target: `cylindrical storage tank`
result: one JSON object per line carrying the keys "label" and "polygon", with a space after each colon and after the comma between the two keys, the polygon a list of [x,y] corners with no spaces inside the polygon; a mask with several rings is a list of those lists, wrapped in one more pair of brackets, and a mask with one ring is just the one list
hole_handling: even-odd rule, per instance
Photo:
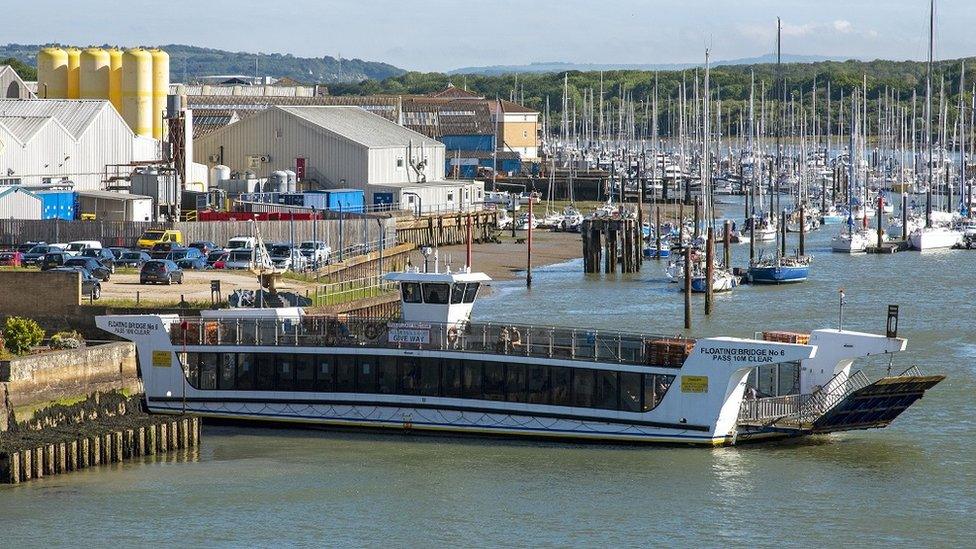
{"label": "cylindrical storage tank", "polygon": [[110,60],[109,77],[109,99],[118,112],[122,114],[122,69],[123,51],[113,48],[107,51]]}
{"label": "cylindrical storage tank", "polygon": [[64,49],[58,48],[42,48],[38,54],[37,59],[37,76],[38,80],[37,91],[37,96],[41,98],[66,98],[68,85],[68,56]]}
{"label": "cylindrical storage tank", "polygon": [[230,168],[224,165],[219,165],[219,164],[211,168],[211,177],[210,186],[214,187],[218,186],[221,181],[229,180],[231,172]]}
{"label": "cylindrical storage tank", "polygon": [[287,192],[287,174],[283,171],[279,170],[271,173],[268,183],[269,188],[265,192]]}
{"label": "cylindrical storage tank", "polygon": [[122,116],[136,135],[153,137],[153,116],[152,111],[153,97],[152,56],[148,51],[141,49],[129,49],[123,54],[122,71]]}
{"label": "cylindrical storage tank", "polygon": [[69,48],[65,50],[68,57],[67,92],[67,98],[76,99],[80,97],[80,61],[81,51],[76,48]]}
{"label": "cylindrical storage tank", "polygon": [[297,192],[297,175],[294,171],[290,170],[284,170],[287,177],[287,192],[292,193]]}
{"label": "cylindrical storage tank", "polygon": [[105,50],[98,48],[89,48],[82,51],[80,59],[79,86],[79,99],[109,99],[110,87],[109,83],[110,71],[110,56]]}
{"label": "cylindrical storage tank", "polygon": [[159,139],[163,139],[164,127],[162,117],[166,109],[167,99],[169,92],[169,56],[165,51],[154,49],[150,51],[152,58],[152,76],[153,98],[152,102],[153,120],[153,137]]}

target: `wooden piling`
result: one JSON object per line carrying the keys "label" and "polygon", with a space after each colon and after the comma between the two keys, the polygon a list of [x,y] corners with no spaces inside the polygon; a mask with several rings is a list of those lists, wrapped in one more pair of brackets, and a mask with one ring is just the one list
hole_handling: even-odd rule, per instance
{"label": "wooden piling", "polygon": [[38,447],[28,451],[32,454],[31,460],[33,469],[32,473],[34,478],[42,478],[44,475],[44,462],[43,447]]}
{"label": "wooden piling", "polygon": [[700,236],[700,200],[696,197],[694,204],[694,220],[693,235],[693,239],[697,240]]}
{"label": "wooden piling", "polygon": [[805,253],[805,210],[802,204],[799,209],[799,255],[804,257]]}
{"label": "wooden piling", "polygon": [[7,483],[14,484],[19,483],[21,479],[20,454],[19,452],[12,452],[6,457],[6,461],[4,469],[7,473],[6,478],[2,480]]}
{"label": "wooden piling", "polygon": [[656,228],[655,232],[656,248],[656,252],[655,259],[660,260],[661,258],[661,218],[660,205],[656,209]]}
{"label": "wooden piling", "polygon": [[43,447],[44,473],[47,475],[53,475],[57,473],[56,469],[55,452],[55,444],[48,444]]}
{"label": "wooden piling", "polygon": [[731,229],[731,224],[729,220],[725,220],[723,231],[723,261],[726,269],[731,269],[731,251],[730,247],[731,239],[730,231]]}
{"label": "wooden piling", "polygon": [[527,287],[531,287],[532,281],[532,261],[531,254],[532,256],[533,214],[533,204],[534,200],[531,196],[528,201],[528,209],[529,219],[527,235],[527,254],[526,263],[527,267],[526,272],[526,283]]}
{"label": "wooden piling", "polygon": [[708,226],[706,236],[706,262],[705,285],[705,314],[710,315],[712,311],[713,301],[713,292],[714,266],[714,257],[715,253],[713,227]]}
{"label": "wooden piling", "polygon": [[781,236],[780,241],[780,246],[781,256],[785,257],[787,248],[786,244],[787,226],[787,217],[785,209],[781,212],[780,229]]}
{"label": "wooden piling", "polygon": [[691,246],[684,246],[683,250],[684,252],[684,326],[686,330],[691,330],[691,324]]}
{"label": "wooden piling", "polygon": [[902,240],[906,242],[908,237],[907,220],[907,193],[902,193],[901,208],[902,234]]}
{"label": "wooden piling", "polygon": [[883,239],[882,221],[883,215],[883,206],[884,201],[883,197],[879,192],[878,200],[876,216],[877,222],[877,247],[882,249]]}

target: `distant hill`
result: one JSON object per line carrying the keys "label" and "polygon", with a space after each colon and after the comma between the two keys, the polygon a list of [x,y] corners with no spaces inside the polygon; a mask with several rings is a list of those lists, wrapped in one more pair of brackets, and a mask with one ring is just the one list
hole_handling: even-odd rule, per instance
{"label": "distant hill", "polygon": [[[594,71],[613,71],[628,70],[651,71],[666,71],[681,70],[703,65],[704,61],[696,63],[642,64],[611,64],[552,62],[537,62],[525,65],[498,65],[478,67],[466,67],[448,71],[448,74],[460,74],[497,75],[523,73],[537,74],[544,73],[555,73],[573,71],[589,72]],[[713,66],[747,65],[769,63],[775,63],[776,58],[775,54],[767,54],[762,56],[747,58],[713,61]],[[844,61],[846,58],[809,55],[784,54],[782,58],[783,63],[813,63],[827,61]]]}
{"label": "distant hill", "polygon": [[[390,64],[352,59],[342,59],[341,63],[335,58],[328,56],[309,58],[298,57],[288,54],[259,54],[251,52],[236,52],[176,44],[158,45],[169,54],[171,58],[171,80],[192,82],[195,78],[218,75],[254,75],[256,59],[258,76],[287,77],[302,83],[318,83],[357,82],[368,79],[379,80],[404,74],[405,71]],[[0,44],[0,58],[13,58],[36,68],[36,54],[45,45]]]}

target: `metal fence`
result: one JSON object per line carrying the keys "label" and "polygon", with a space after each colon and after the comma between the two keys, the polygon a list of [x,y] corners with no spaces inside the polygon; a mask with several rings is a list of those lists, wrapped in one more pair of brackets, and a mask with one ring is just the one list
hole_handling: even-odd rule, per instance
{"label": "metal fence", "polygon": [[392,281],[384,280],[380,274],[366,277],[318,285],[313,302],[315,306],[333,306],[356,300],[377,297],[395,291],[398,283]]}

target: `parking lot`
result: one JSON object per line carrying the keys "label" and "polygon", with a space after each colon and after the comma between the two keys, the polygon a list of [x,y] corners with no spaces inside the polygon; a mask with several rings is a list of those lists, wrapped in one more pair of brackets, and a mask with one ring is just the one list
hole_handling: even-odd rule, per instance
{"label": "parking lot", "polygon": [[[188,302],[210,300],[210,282],[215,279],[220,281],[222,298],[226,299],[228,295],[237,289],[256,290],[258,286],[256,275],[243,271],[210,270],[200,271],[184,270],[184,284],[163,285],[139,284],[139,272],[121,271],[112,276],[110,280],[102,284],[102,300],[134,300],[138,299],[153,302],[179,302],[181,294]],[[277,283],[278,291],[289,291],[304,295],[307,289],[310,295],[314,292],[315,284],[284,278]]]}

